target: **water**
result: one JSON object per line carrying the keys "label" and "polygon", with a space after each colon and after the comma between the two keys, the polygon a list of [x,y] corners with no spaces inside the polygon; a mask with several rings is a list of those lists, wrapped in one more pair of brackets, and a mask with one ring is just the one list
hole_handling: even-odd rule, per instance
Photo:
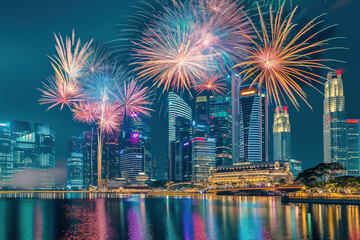
{"label": "water", "polygon": [[360,239],[360,213],[359,206],[347,205],[293,204],[283,205],[278,197],[229,197],[213,196],[177,197],[147,197],[143,195],[123,196],[112,194],[22,194],[10,195],[0,194],[0,239],[147,239],[291,239]]}

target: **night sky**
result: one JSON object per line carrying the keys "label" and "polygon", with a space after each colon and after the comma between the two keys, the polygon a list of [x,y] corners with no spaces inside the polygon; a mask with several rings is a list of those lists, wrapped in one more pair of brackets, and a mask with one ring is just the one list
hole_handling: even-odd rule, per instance
{"label": "night sky", "polygon": [[[40,106],[37,101],[41,93],[35,89],[53,73],[48,56],[55,53],[53,32],[70,35],[73,28],[84,43],[92,38],[97,42],[104,42],[116,40],[118,31],[116,24],[125,23],[126,19],[125,15],[131,14],[134,10],[131,6],[136,1],[122,0],[100,0],[26,1],[15,0],[2,2],[0,9],[0,120],[24,120],[32,123],[39,122],[52,124],[56,132],[56,166],[65,172],[67,152],[66,144],[69,137],[73,135],[81,135],[82,131],[89,129],[86,125],[73,122],[69,110],[61,111],[54,109],[46,112],[46,106]],[[346,113],[348,118],[360,118],[359,97],[358,58],[360,54],[360,34],[359,30],[360,14],[360,0],[294,0],[293,3],[299,5],[298,18],[310,18],[326,12],[324,27],[333,24],[339,24],[330,36],[342,36],[346,39],[334,41],[332,46],[342,46],[351,49],[343,51],[338,50],[323,56],[344,60],[346,64],[329,63],[330,67],[342,70],[343,74],[346,106]],[[308,100],[314,109],[312,110],[302,103],[300,111],[289,107],[292,136],[292,154],[293,158],[303,161],[305,169],[323,161],[322,113],[323,109],[323,96],[318,92],[309,88],[304,88],[308,95]],[[152,138],[155,143],[154,152],[157,158],[162,161],[167,148],[166,136],[167,130],[163,114],[155,112],[152,123]],[[270,107],[270,115],[273,115],[274,105]],[[63,182],[66,177],[64,173],[64,178],[58,180]]]}

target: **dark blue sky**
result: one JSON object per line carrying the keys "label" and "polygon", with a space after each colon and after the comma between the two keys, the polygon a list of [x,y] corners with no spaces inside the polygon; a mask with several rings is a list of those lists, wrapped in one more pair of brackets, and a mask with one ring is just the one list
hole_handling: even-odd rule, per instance
{"label": "dark blue sky", "polygon": [[[92,38],[98,42],[110,41],[117,38],[117,31],[116,24],[125,23],[126,15],[132,13],[133,9],[129,7],[136,1],[124,0],[101,0],[25,1],[14,0],[2,2],[0,9],[0,119],[5,120],[23,120],[48,123],[55,127],[56,135],[57,166],[64,167],[66,156],[66,141],[72,135],[80,135],[82,131],[89,129],[86,125],[74,123],[68,110],[60,111],[53,109],[47,112],[45,106],[40,106],[37,101],[41,94],[36,89],[46,77],[52,75],[52,70],[47,56],[55,53],[53,32],[70,35],[73,28],[76,33],[84,42]],[[329,12],[325,18],[326,25],[339,24],[332,36],[343,36],[347,39],[334,42],[338,46],[348,47],[351,51],[337,51],[323,57],[334,57],[348,62],[340,65],[330,64],[330,67],[342,69],[345,88],[346,102],[346,110],[348,118],[360,118],[360,113],[358,92],[360,86],[358,60],[360,53],[360,34],[359,30],[360,14],[360,0],[293,0],[294,4],[299,4],[299,17],[304,18],[314,17],[325,12]],[[305,169],[323,160],[322,139],[322,96],[314,90],[306,89],[309,95],[308,99],[314,110],[312,111],[303,103],[299,112],[290,107],[290,115],[292,127],[292,157],[303,161]],[[155,152],[159,160],[163,160],[166,147],[166,126],[160,120],[153,124],[153,138],[156,143]],[[157,121],[159,118],[158,113],[155,113]],[[269,114],[273,113],[272,106]]]}

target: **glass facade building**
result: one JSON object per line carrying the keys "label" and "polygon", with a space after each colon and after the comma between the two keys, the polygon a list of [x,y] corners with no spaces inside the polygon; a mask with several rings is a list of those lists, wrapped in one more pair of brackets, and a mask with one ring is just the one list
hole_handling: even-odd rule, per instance
{"label": "glass facade building", "polygon": [[216,158],[215,154],[216,150],[216,143],[214,138],[192,138],[191,142],[192,146],[192,181],[206,181],[209,176],[211,168],[215,168],[216,164]]}
{"label": "glass facade building", "polygon": [[347,122],[347,162],[346,164],[347,174],[351,176],[360,176],[360,155],[359,157],[360,149],[360,120],[358,119],[348,119]]}
{"label": "glass facade building", "polygon": [[13,154],[12,147],[11,132],[10,123],[6,122],[0,122],[0,186],[8,186],[12,183],[13,175]]}
{"label": "glass facade building", "polygon": [[337,162],[342,164],[345,168],[346,164],[346,157],[347,153],[346,144],[346,127],[345,104],[345,99],[343,89],[343,81],[341,77],[341,71],[335,72],[329,72],[327,76],[327,81],[325,84],[325,91],[324,106],[323,123],[324,145],[324,162],[327,163]]}
{"label": "glass facade building", "polygon": [[191,121],[183,117],[176,117],[175,124],[175,143],[174,145],[175,149],[174,153],[175,155],[175,164],[174,162],[175,170],[175,179],[173,180],[180,181],[191,181],[191,168],[192,164],[191,159]]}
{"label": "glass facade building", "polygon": [[139,174],[140,173],[144,172],[144,149],[140,147],[129,147],[131,148],[124,149],[120,151],[120,171],[123,176],[125,175],[132,183],[136,182],[136,178]]}
{"label": "glass facade building", "polygon": [[274,116],[273,131],[273,161],[289,161],[291,157],[291,138],[290,125],[288,109],[285,105],[284,107],[277,107],[275,110]]}
{"label": "glass facade building", "polygon": [[71,137],[68,142],[68,148],[67,169],[67,188],[70,189],[77,189],[75,190],[83,189],[84,186],[83,181],[83,162],[84,158],[83,149],[83,138],[81,137]]}
{"label": "glass facade building", "polygon": [[269,138],[268,131],[268,100],[264,91],[256,84],[252,85],[240,86],[239,111],[239,147],[240,161],[244,162],[248,161],[251,162],[268,161],[268,142]]}

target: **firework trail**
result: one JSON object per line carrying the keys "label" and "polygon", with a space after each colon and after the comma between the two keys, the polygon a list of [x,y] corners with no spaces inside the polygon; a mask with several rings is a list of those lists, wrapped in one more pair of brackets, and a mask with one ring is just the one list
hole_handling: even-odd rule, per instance
{"label": "firework trail", "polygon": [[279,9],[274,16],[271,5],[269,13],[270,14],[269,27],[259,6],[258,9],[261,27],[256,27],[251,18],[249,20],[257,36],[257,40],[249,37],[253,45],[253,49],[242,49],[250,55],[246,60],[235,65],[234,67],[247,67],[241,72],[245,77],[242,81],[252,80],[252,83],[257,83],[261,86],[265,86],[267,92],[276,105],[281,106],[281,100],[287,96],[295,107],[300,107],[296,97],[298,96],[310,106],[306,100],[306,95],[299,83],[303,83],[312,86],[311,82],[321,83],[324,78],[311,71],[314,69],[330,69],[322,63],[325,61],[336,61],[327,59],[320,59],[313,57],[317,54],[335,48],[321,48],[334,38],[330,39],[316,40],[321,33],[332,26],[313,33],[312,32],[322,21],[319,20],[320,16],[312,20],[303,27],[299,31],[295,32],[296,24],[293,23],[293,18],[296,12],[297,7],[287,16],[283,16],[284,3]]}

